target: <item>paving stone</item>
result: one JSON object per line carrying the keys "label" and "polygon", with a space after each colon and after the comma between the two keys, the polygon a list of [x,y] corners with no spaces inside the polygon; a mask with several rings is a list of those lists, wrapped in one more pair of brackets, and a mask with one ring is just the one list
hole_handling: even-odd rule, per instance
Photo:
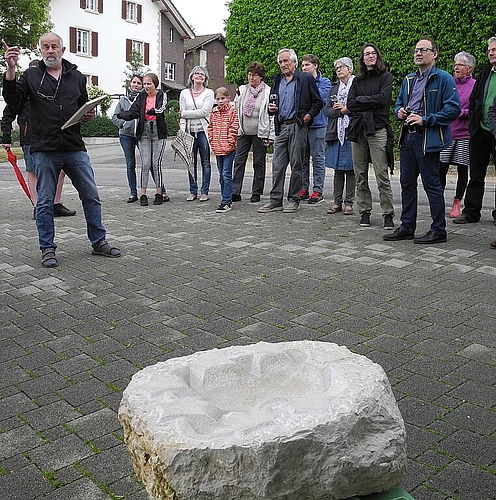
{"label": "paving stone", "polygon": [[463,462],[455,461],[439,473],[430,479],[430,483],[443,492],[448,492],[456,498],[461,499],[469,499],[492,500],[496,491],[496,476],[491,473],[470,465]]}
{"label": "paving stone", "polygon": [[[243,199],[229,220],[214,216],[212,204],[188,204],[185,173],[167,147],[165,177],[172,203],[145,211],[127,203],[127,186],[119,142],[112,145],[88,146],[102,199],[105,224],[111,241],[117,242],[124,252],[121,259],[99,259],[91,255],[78,195],[68,181],[64,189],[64,204],[79,211],[76,217],[56,220],[60,265],[55,271],[41,268],[35,226],[30,221],[32,212],[9,168],[0,168],[2,230],[6,237],[0,247],[2,326],[0,330],[0,448],[9,456],[1,461],[16,473],[1,478],[2,497],[23,500],[73,500],[110,498],[88,478],[83,478],[72,462],[56,471],[62,485],[55,490],[21,453],[33,454],[49,466],[55,443],[69,443],[69,458],[77,460],[79,450],[95,469],[106,470],[107,453],[120,444],[112,425],[112,413],[118,409],[122,389],[136,370],[156,362],[217,346],[244,345],[258,341],[278,342],[295,339],[317,339],[344,345],[380,364],[387,371],[408,429],[410,467],[403,484],[416,500],[486,500],[481,484],[492,486],[493,476],[487,471],[496,433],[494,406],[496,349],[494,343],[494,298],[496,291],[494,253],[487,244],[495,238],[491,212],[494,207],[494,177],[488,177],[481,223],[457,227],[449,223],[449,243],[424,249],[415,244],[382,242],[378,200],[374,194],[374,227],[358,228],[358,215],[337,218],[326,215],[326,203],[313,207],[305,204],[295,217],[258,213],[254,205]],[[125,500],[146,500],[123,455],[115,464],[115,481],[108,486],[113,495],[128,495]],[[419,190],[419,231],[428,228],[430,217],[423,189]],[[63,425],[78,420],[83,441]],[[400,193],[397,175],[391,179],[398,213]],[[211,181],[211,202],[220,200],[219,183]],[[454,179],[447,184],[446,199],[454,196]],[[325,197],[332,200],[332,181],[328,178]],[[246,172],[245,187],[250,187],[251,167]],[[84,444],[86,438],[105,455]],[[435,461],[440,453],[447,463]]]}

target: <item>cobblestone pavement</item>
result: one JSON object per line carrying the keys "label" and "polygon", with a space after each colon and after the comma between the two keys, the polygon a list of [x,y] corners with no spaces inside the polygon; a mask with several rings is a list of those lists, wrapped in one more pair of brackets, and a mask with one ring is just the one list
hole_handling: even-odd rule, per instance
{"label": "cobblestone pavement", "polygon": [[[62,202],[79,211],[75,217],[56,219],[59,268],[42,269],[31,208],[7,163],[0,164],[1,243],[0,248],[2,324],[0,343],[0,488],[2,500],[84,500],[116,499],[143,500],[147,498],[133,473],[116,416],[122,393],[134,373],[147,365],[200,350],[265,341],[276,342],[306,339],[338,343],[379,363],[387,372],[407,426],[409,469],[402,485],[418,500],[487,500],[496,499],[496,359],[495,338],[496,252],[488,247],[496,235],[490,212],[494,202],[494,182],[489,182],[482,222],[459,227],[449,222],[448,243],[431,246],[414,245],[411,241],[384,243],[379,208],[375,198],[371,228],[360,228],[357,216],[327,215],[333,178],[328,172],[325,204],[305,205],[295,214],[257,214],[258,205],[248,202],[251,179],[248,172],[243,199],[227,214],[214,213],[220,200],[217,174],[212,175],[211,201],[205,203],[187,202],[187,174],[167,152],[165,178],[172,202],[160,206],[127,204],[126,177],[119,145],[89,146],[103,205],[104,219],[110,242],[122,248],[123,258],[113,260],[91,255],[77,193],[67,182]],[[422,193],[418,234],[428,231],[429,211]],[[396,175],[393,186],[399,221],[399,189]],[[452,200],[454,179],[449,180],[447,199]]]}

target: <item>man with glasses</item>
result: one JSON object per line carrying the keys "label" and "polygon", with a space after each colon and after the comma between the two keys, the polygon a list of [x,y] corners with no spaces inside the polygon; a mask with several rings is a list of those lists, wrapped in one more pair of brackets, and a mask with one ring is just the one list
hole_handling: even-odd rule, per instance
{"label": "man with glasses", "polygon": [[[403,81],[395,107],[395,115],[403,124],[400,139],[400,179],[402,204],[401,225],[391,234],[384,235],[383,239],[387,241],[413,240],[418,244],[433,244],[447,241],[444,195],[440,177],[440,164],[439,153],[451,144],[450,125],[460,114],[460,102],[454,79],[449,73],[436,68],[435,63],[439,50],[433,39],[425,37],[419,40],[414,50],[414,63],[417,67],[417,71],[406,76]],[[418,202],[417,187],[419,173],[429,202],[432,221],[430,229],[425,235],[415,238]]]}
{"label": "man with glasses", "polygon": [[[17,114],[26,101],[30,102],[31,146],[38,182],[37,191],[36,221],[42,258],[42,266],[47,267],[56,267],[58,263],[55,253],[57,247],[54,241],[55,232],[53,203],[59,174],[63,169],[71,180],[81,199],[87,224],[87,234],[93,248],[91,254],[112,257],[120,257],[120,250],[111,246],[106,240],[106,233],[101,220],[101,205],[92,167],[81,136],[79,123],[62,130],[62,126],[88,99],[86,88],[86,78],[68,61],[62,58],[65,50],[62,39],[54,33],[46,33],[40,37],[40,48],[42,59],[38,67],[29,68],[16,80],[15,69],[19,54],[19,47],[9,47],[3,42],[7,67],[4,77],[4,98],[10,108]],[[86,120],[94,118],[94,111],[84,116]]]}
{"label": "man with glasses", "polygon": [[[457,224],[475,223],[480,221],[485,184],[485,179],[491,154],[496,161],[496,140],[490,129],[488,118],[488,110],[496,95],[496,37],[491,37],[487,44],[487,51],[489,63],[483,67],[478,76],[469,101],[470,160],[469,181],[466,192],[464,208],[461,215],[452,221]],[[496,225],[496,208],[491,212]]]}

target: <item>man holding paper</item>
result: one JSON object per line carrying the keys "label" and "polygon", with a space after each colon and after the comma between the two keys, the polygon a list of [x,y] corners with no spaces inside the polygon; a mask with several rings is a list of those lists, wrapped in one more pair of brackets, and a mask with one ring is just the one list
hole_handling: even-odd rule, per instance
{"label": "man holding paper", "polygon": [[[91,254],[112,257],[120,257],[121,253],[119,249],[111,246],[106,240],[106,232],[101,220],[101,205],[92,167],[81,136],[79,122],[62,130],[64,123],[88,101],[85,78],[75,65],[62,58],[65,50],[60,36],[50,32],[40,36],[40,48],[42,59],[38,68],[29,68],[16,80],[15,69],[19,54],[19,47],[9,47],[3,42],[7,67],[4,77],[4,88],[3,95],[10,108],[16,112],[28,98],[30,103],[31,136],[31,152],[34,158],[38,181],[37,188],[38,200],[36,208],[36,221],[42,258],[42,266],[55,268],[58,264],[55,254],[56,245],[54,241],[55,234],[53,204],[59,171],[64,170],[78,192],[82,203],[87,225],[87,234],[93,248]],[[94,109],[84,115],[83,120],[92,120],[95,113]]]}

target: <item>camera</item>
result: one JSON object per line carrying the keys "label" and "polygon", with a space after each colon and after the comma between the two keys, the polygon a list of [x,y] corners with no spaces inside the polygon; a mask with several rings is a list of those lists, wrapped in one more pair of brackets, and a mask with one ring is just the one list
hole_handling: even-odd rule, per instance
{"label": "camera", "polygon": [[[413,133],[417,132],[418,128],[416,125],[411,125],[405,122],[404,121],[404,126],[406,126],[409,133]],[[407,117],[413,114],[413,115],[417,115],[420,114],[417,110],[413,110],[407,107],[408,108],[404,108],[406,113],[407,113]]]}
{"label": "camera", "polygon": [[274,93],[275,94],[270,94],[269,99],[269,103],[277,106],[278,100],[278,94]]}
{"label": "camera", "polygon": [[329,96],[329,98],[330,102],[334,105],[335,104],[338,102],[339,102],[338,96],[336,95],[333,95]]}

